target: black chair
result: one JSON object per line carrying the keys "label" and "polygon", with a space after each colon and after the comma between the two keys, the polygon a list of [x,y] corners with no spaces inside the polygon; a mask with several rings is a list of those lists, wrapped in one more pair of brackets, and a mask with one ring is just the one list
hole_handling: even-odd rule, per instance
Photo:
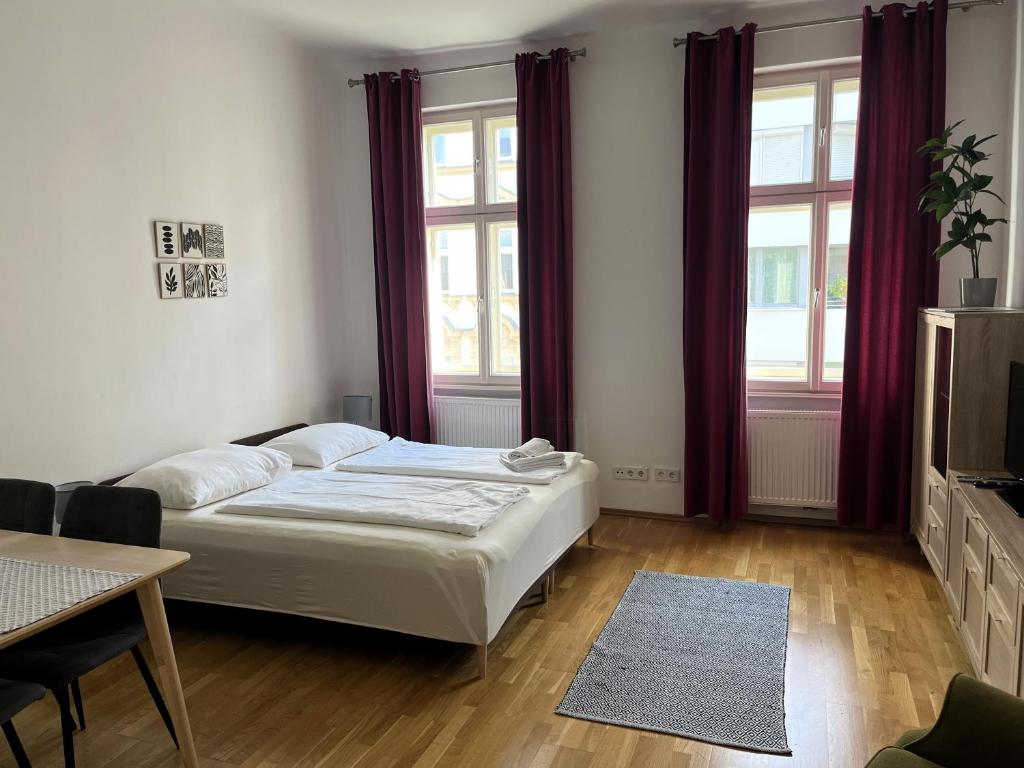
{"label": "black chair", "polygon": [[30,762],[18,736],[12,721],[13,717],[30,704],[42,698],[45,694],[45,690],[42,686],[30,683],[17,682],[0,679],[0,724],[5,735],[18,768],[30,768]]}
{"label": "black chair", "polygon": [[48,535],[52,534],[56,493],[54,486],[40,482],[17,479],[0,479],[0,529]]}
{"label": "black chair", "polygon": [[[70,710],[73,696],[79,728],[85,729],[84,710],[79,683],[81,676],[126,652],[131,653],[149,692],[176,746],[177,740],[167,708],[138,644],[146,637],[146,630],[136,596],[129,594],[115,599],[0,652],[0,676],[41,684],[52,692],[59,705],[66,767],[71,768],[75,765],[73,734],[76,726]],[[162,513],[159,495],[148,489],[96,486],[76,488],[69,499],[60,533],[64,537],[158,548]]]}

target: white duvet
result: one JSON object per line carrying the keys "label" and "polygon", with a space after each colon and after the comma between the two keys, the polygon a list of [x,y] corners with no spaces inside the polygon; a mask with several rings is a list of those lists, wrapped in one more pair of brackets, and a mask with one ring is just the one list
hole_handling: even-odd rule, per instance
{"label": "white duvet", "polygon": [[565,467],[516,472],[505,467],[498,458],[505,451],[498,449],[458,447],[411,442],[397,436],[384,444],[338,462],[335,469],[350,473],[368,473],[439,478],[455,478],[507,483],[548,484],[573,469],[582,460],[582,453],[565,452]]}
{"label": "white duvet", "polygon": [[343,474],[330,471],[312,471],[295,473],[262,488],[243,495],[219,508],[216,513],[269,517],[313,519],[403,526],[473,536],[497,519],[507,509],[529,493],[529,488],[503,483],[499,484],[444,478],[434,478]]}

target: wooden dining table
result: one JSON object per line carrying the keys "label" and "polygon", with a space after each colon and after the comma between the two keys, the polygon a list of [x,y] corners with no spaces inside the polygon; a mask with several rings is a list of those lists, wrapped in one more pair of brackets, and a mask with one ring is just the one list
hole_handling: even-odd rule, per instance
{"label": "wooden dining table", "polygon": [[132,580],[63,609],[34,622],[0,635],[0,650],[134,590],[137,594],[168,709],[176,732],[184,765],[190,768],[197,768],[198,762],[158,578],[180,568],[191,556],[184,552],[26,533],[0,531],[0,557],[41,563],[138,575]]}

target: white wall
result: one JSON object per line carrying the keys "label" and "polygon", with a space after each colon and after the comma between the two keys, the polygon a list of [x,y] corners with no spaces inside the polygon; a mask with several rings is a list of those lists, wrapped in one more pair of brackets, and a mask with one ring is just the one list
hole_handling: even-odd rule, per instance
{"label": "white wall", "polygon": [[[681,493],[678,484],[613,482],[609,467],[627,462],[680,467],[682,448],[682,339],[680,306],[682,267],[680,255],[682,180],[681,121],[682,55],[671,46],[671,28],[645,27],[589,35],[562,41],[571,47],[588,46],[588,57],[572,65],[575,252],[575,357],[577,436],[581,448],[604,468],[600,502],[606,507],[678,512]],[[365,328],[374,318],[372,239],[366,218],[369,214],[364,98],[362,88],[342,94],[341,111],[350,130],[345,139],[346,197],[348,251],[346,255],[347,317],[353,328]],[[423,79],[424,107],[483,102],[516,97],[514,68],[506,67]],[[391,61],[349,62],[348,78],[369,69],[403,66],[435,67],[511,58],[522,45]],[[357,386],[375,386],[376,340],[350,337],[346,372],[372,371],[373,379],[364,376]],[[547,51],[554,43],[529,46]]]}
{"label": "white wall", "polygon": [[[860,12],[861,2],[840,1],[736,13],[703,20],[694,18],[642,27],[625,26],[563,40],[339,65],[339,80],[371,70],[413,66],[431,68],[510,58],[516,50],[588,46],[588,57],[571,65],[574,174],[575,264],[575,357],[577,434],[580,447],[603,468],[600,501],[604,507],[673,514],[681,509],[681,485],[612,480],[610,467],[617,464],[681,466],[683,442],[681,251],[683,50],[671,47],[672,36],[753,20],[763,25]],[[950,13],[947,106],[950,119],[968,115],[973,130],[1003,134],[992,150],[1004,158],[1009,125],[1005,96],[1010,87],[1004,59],[1013,46],[1010,11],[998,8],[978,8],[968,14]],[[339,110],[345,119],[346,317],[352,329],[372,328],[374,313],[363,90],[342,88]],[[781,66],[859,55],[860,23],[761,35],[757,39],[757,67]],[[508,67],[428,78],[423,80],[423,104],[429,107],[483,102],[515,97],[515,71]],[[376,380],[376,342],[370,333],[351,331],[346,338],[346,386],[370,391]],[[941,267],[942,303],[954,304],[964,259],[947,258]],[[1006,275],[1005,234],[996,233],[983,268],[985,274]],[[1007,179],[995,162],[996,191],[1006,191]]]}
{"label": "white wall", "polygon": [[[301,46],[246,15],[203,0],[92,0],[9,0],[0,7],[0,90],[5,104],[0,126],[4,178],[0,190],[0,476],[22,476],[55,482],[106,477],[174,452],[290,423],[336,415],[341,381],[335,329],[340,325],[340,271],[335,257],[341,238],[336,217],[335,115],[324,107],[323,89],[336,88],[313,70]],[[157,286],[152,227],[154,218],[222,223],[225,231],[230,296],[220,299],[161,301]]]}
{"label": "white wall", "polygon": [[1014,5],[1014,17],[1010,25],[1017,44],[1013,61],[1013,78],[1011,96],[1012,150],[1010,160],[1010,183],[1008,249],[1009,256],[1007,274],[1008,294],[1006,303],[1010,306],[1024,307],[1024,3],[1019,0]]}

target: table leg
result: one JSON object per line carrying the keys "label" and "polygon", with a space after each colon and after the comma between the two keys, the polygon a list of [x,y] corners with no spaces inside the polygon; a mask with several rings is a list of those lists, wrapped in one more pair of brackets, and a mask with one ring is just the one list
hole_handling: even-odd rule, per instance
{"label": "table leg", "polygon": [[184,764],[189,768],[198,768],[198,762],[170,634],[158,580],[152,579],[139,586],[136,590],[162,685],[163,692],[178,740]]}

